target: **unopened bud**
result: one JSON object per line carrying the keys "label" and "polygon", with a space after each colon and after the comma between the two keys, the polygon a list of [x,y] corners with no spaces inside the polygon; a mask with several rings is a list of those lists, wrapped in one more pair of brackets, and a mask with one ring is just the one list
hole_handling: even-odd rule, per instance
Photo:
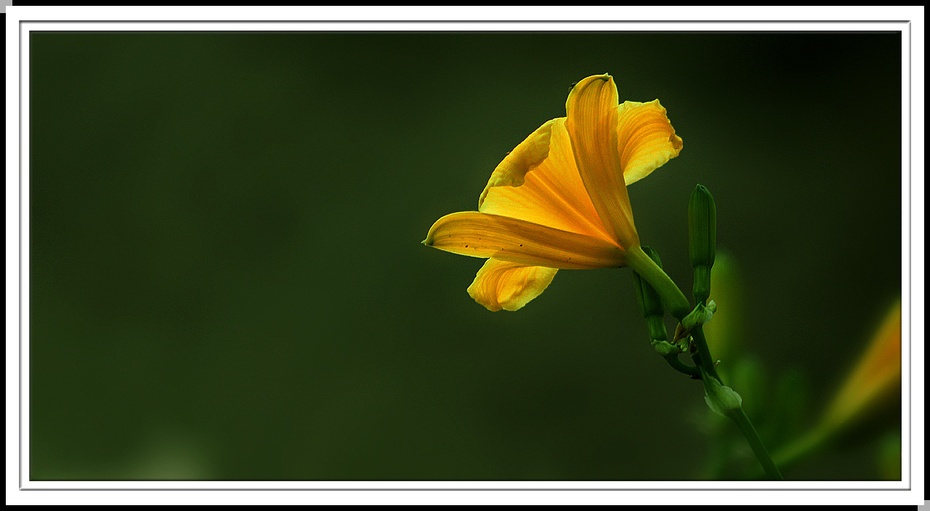
{"label": "unopened bud", "polygon": [[691,264],[695,271],[693,293],[696,302],[705,302],[710,294],[711,269],[714,263],[716,242],[716,208],[714,200],[708,189],[702,185],[697,185],[690,198],[688,209],[689,237],[689,251]]}
{"label": "unopened bud", "polygon": [[[664,316],[664,310],[661,299],[657,291],[636,272],[632,272],[633,274],[634,285],[637,298],[640,304],[644,319],[653,316]],[[656,251],[650,247],[645,246],[641,249],[661,268],[662,266],[661,261]]]}
{"label": "unopened bud", "polygon": [[663,316],[655,315],[645,318],[646,321],[650,339],[663,341],[667,340],[668,336],[666,325]]}
{"label": "unopened bud", "polygon": [[[664,308],[660,297],[656,290],[636,272],[632,272],[633,274],[634,286],[637,298],[640,304],[642,313],[646,321],[650,338],[654,341],[665,341],[668,336],[666,326],[664,320]],[[656,251],[647,246],[642,248],[645,253],[661,268],[661,261]]]}

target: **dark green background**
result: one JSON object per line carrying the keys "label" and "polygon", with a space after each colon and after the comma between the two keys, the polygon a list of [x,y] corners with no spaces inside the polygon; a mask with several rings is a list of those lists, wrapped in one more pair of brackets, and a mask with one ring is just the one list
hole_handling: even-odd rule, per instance
{"label": "dark green background", "polygon": [[[876,323],[901,290],[900,35],[884,33],[32,33],[30,39],[30,474],[33,479],[434,480],[671,480],[700,478],[709,450],[701,385],[669,369],[648,343],[627,270],[562,271],[543,295],[518,313],[488,313],[464,292],[482,262],[420,246],[432,222],[446,213],[472,209],[490,173],[503,155],[543,122],[562,115],[570,84],[592,73],[612,73],[623,100],[661,100],[685,145],[680,157],[629,189],[641,239],[661,251],[668,273],[686,290],[690,288],[685,211],[694,184],[706,184],[717,199],[720,245],[738,263],[745,336],[739,349],[773,376],[794,370],[810,383],[797,423],[810,426],[861,351]],[[893,412],[876,427],[785,475],[809,479],[875,479],[878,434],[900,427]],[[750,404],[755,391],[738,388]]]}

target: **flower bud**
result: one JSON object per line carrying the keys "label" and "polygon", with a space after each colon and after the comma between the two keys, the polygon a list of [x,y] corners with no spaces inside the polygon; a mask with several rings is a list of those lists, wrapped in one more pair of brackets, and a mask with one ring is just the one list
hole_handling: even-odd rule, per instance
{"label": "flower bud", "polygon": [[660,341],[666,341],[668,337],[667,329],[665,324],[664,317],[659,315],[645,317],[650,338],[653,342]]}
{"label": "flower bud", "polygon": [[[643,317],[647,319],[652,316],[657,316],[661,317],[665,314],[661,299],[657,291],[636,272],[632,272],[636,294],[638,300],[640,304]],[[653,248],[646,246],[641,247],[645,253],[661,268],[662,264],[657,252]]]}
{"label": "flower bud", "polygon": [[[633,271],[634,286],[637,298],[640,304],[642,313],[646,321],[650,338],[655,345],[655,341],[665,341],[668,337],[666,326],[664,320],[664,308],[660,297],[657,291],[637,273]],[[650,247],[641,247],[645,253],[661,268],[661,261],[656,251]]]}
{"label": "flower bud", "polygon": [[716,240],[716,207],[712,196],[707,188],[702,185],[697,185],[690,198],[688,209],[689,237],[689,253],[692,266],[695,270],[693,292],[695,302],[705,302],[710,294],[710,285],[711,269],[714,263]]}

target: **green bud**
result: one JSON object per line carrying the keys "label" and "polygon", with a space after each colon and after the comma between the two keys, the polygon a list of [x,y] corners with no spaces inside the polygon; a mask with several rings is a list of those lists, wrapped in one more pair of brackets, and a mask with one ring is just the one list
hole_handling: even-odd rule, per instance
{"label": "green bud", "polygon": [[705,302],[710,294],[711,269],[714,263],[716,242],[716,208],[714,200],[708,189],[702,185],[697,185],[690,198],[688,209],[689,237],[689,251],[691,264],[695,271],[693,294],[696,302]]}
{"label": "green bud", "polygon": [[716,206],[712,196],[707,188],[698,184],[691,195],[688,208],[689,228],[689,239],[690,257],[692,266],[712,266],[714,262],[716,241]]}
{"label": "green bud", "polygon": [[[656,290],[636,272],[634,270],[633,275],[635,292],[638,300],[649,331],[649,335],[655,345],[655,341],[665,341],[668,337],[666,326],[664,320],[664,308],[660,297]],[[650,247],[641,247],[645,253],[661,268],[662,264],[657,252]]]}
{"label": "green bud", "polygon": [[716,413],[727,417],[730,413],[740,409],[742,405],[742,400],[739,394],[729,387],[725,386],[717,379],[705,373],[702,374],[705,390],[705,400],[710,409]]}
{"label": "green bud", "polygon": [[650,338],[654,340],[660,340],[664,341],[668,339],[668,334],[663,316],[657,315],[646,317],[646,321]]}
{"label": "green bud", "polygon": [[699,303],[704,302],[710,296],[711,282],[711,267],[706,265],[694,266],[694,281],[692,293],[695,301]]}
{"label": "green bud", "polygon": [[[650,284],[644,280],[635,272],[632,271],[636,295],[641,307],[644,319],[654,316],[662,317],[664,314],[664,310],[660,296]],[[649,247],[645,246],[641,249],[661,268],[662,266],[661,261],[656,251]]]}

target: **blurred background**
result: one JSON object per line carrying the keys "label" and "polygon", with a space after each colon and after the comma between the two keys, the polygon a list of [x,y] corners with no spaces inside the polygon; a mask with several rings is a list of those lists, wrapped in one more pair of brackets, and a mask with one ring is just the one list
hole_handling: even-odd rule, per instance
{"label": "blurred background", "polygon": [[[629,189],[640,237],[660,252],[668,274],[690,292],[686,215],[688,197],[697,182],[709,187],[718,204],[718,239],[731,279],[711,293],[720,308],[717,337],[710,341],[770,449],[777,452],[815,426],[901,292],[901,41],[898,33],[326,33],[102,33],[32,32],[30,42],[30,477],[35,480],[676,480],[760,477],[736,428],[710,417],[700,384],[670,369],[650,345],[627,270],[562,271],[544,294],[517,313],[489,313],[464,291],[483,262],[421,246],[431,222],[448,212],[473,210],[490,173],[506,153],[547,119],[562,116],[570,84],[590,74],[609,72],[617,79],[621,101],[660,99],[685,146],[680,156]],[[788,479],[829,480],[900,479],[900,406],[892,393],[844,434],[784,471]]]}

